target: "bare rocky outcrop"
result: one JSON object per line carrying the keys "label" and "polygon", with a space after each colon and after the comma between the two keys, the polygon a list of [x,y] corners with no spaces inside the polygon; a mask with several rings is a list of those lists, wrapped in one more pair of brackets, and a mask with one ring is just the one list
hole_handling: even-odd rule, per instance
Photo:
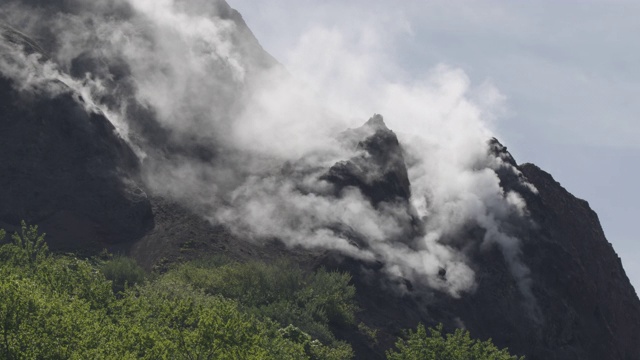
{"label": "bare rocky outcrop", "polygon": [[382,202],[409,201],[411,194],[410,185],[402,151],[396,136],[385,124],[382,116],[377,114],[370,119],[360,128],[347,130],[340,135],[340,139],[348,146],[357,149],[361,154],[349,160],[340,162],[331,167],[322,178],[334,184],[338,192],[342,191],[345,187],[352,186],[359,188],[371,201],[374,206]]}

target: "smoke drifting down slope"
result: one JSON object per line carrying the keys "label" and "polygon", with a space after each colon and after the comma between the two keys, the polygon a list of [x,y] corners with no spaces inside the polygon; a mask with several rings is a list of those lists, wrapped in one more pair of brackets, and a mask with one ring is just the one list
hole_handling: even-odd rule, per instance
{"label": "smoke drifting down slope", "polygon": [[[71,91],[89,112],[103,112],[141,158],[144,180],[152,192],[178,200],[212,222],[221,223],[243,237],[258,242],[276,238],[293,247],[334,250],[364,261],[380,261],[389,277],[401,277],[459,297],[476,288],[475,273],[466,252],[475,247],[499,246],[525,299],[535,308],[528,269],[521,259],[520,242],[513,224],[527,224],[527,207],[519,193],[503,190],[497,172],[506,171],[518,176],[518,170],[488,144],[492,134],[487,124],[500,109],[501,95],[487,83],[473,89],[464,71],[441,64],[420,79],[402,82],[384,49],[388,30],[366,25],[352,33],[318,27],[301,36],[298,48],[291,50],[293,76],[261,49],[239,15],[222,1],[186,0],[164,0],[76,1],[12,1],[0,6],[0,20],[10,27],[2,27],[0,71],[22,93],[52,96]],[[15,28],[37,40],[42,49],[30,47]],[[372,112],[384,113],[385,119],[376,115],[359,128]],[[377,196],[378,190],[398,196]]]}

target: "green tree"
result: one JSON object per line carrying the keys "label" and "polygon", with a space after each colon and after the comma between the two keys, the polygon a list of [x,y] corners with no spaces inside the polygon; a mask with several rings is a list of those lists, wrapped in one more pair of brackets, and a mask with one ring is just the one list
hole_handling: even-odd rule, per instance
{"label": "green tree", "polygon": [[[59,257],[51,256],[44,241],[44,234],[39,234],[36,226],[28,226],[22,222],[20,231],[11,236],[13,241],[0,247],[0,315],[0,355],[6,359],[70,359],[78,349],[85,347],[87,343],[95,343],[104,336],[103,331],[106,320],[106,309],[113,297],[109,284],[100,273],[87,262],[70,257]],[[2,230],[0,237],[5,234]]]}
{"label": "green tree", "polygon": [[111,284],[95,264],[70,256],[50,255],[44,243],[44,235],[38,234],[37,227],[29,227],[23,224],[21,233],[13,237],[13,242],[0,246],[0,325],[0,359],[265,359],[338,359],[330,356],[312,357],[315,353],[330,354],[332,350],[320,345],[308,352],[304,344],[285,337],[277,323],[267,318],[259,318],[243,309],[236,301],[205,293],[188,284],[163,277],[145,285],[128,287],[118,298],[114,295]]}
{"label": "green tree", "polygon": [[255,261],[241,263],[218,257],[204,261],[199,261],[183,264],[165,274],[164,278],[188,284],[211,295],[218,295],[237,301],[244,310],[264,319],[274,320],[283,327],[293,325],[320,342],[343,352],[349,345],[343,342],[336,340],[330,329],[331,325],[356,327],[354,314],[357,309],[355,301],[355,287],[350,284],[351,276],[345,273],[327,271],[322,269],[312,272],[308,272],[286,260],[281,260],[270,263]]}
{"label": "green tree", "polygon": [[[3,250],[0,254],[0,260],[5,262],[9,261],[23,266],[35,264],[46,258],[49,254],[48,248],[44,240],[45,234],[40,234],[37,226],[26,225],[25,221],[21,221],[21,225],[20,232],[15,232],[11,237],[12,241],[11,246],[3,246]],[[4,239],[6,232],[0,229],[0,241]]]}
{"label": "green tree", "polygon": [[498,349],[490,340],[484,341],[471,339],[469,332],[458,328],[454,333],[444,335],[442,324],[427,330],[424,325],[420,324],[415,331],[410,330],[406,335],[406,339],[400,339],[395,343],[396,350],[388,350],[386,354],[388,360],[524,360],[524,357],[519,358],[510,354],[507,349]]}
{"label": "green tree", "polygon": [[128,286],[132,286],[136,284],[143,284],[145,280],[145,271],[139,266],[135,260],[124,256],[115,256],[115,257],[103,263],[99,268],[108,280],[112,281],[112,286],[115,293],[122,293]]}

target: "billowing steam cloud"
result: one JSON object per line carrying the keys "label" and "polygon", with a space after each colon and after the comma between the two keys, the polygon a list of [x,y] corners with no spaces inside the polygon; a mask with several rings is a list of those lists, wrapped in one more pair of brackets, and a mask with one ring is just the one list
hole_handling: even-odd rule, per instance
{"label": "billowing steam cloud", "polygon": [[[440,64],[422,78],[404,81],[385,53],[384,42],[391,30],[366,25],[350,33],[317,27],[302,35],[298,46],[290,52],[287,71],[262,50],[237,14],[221,1],[187,0],[156,0],[78,1],[12,1],[0,7],[1,21],[37,38],[45,49],[25,51],[13,29],[2,28],[0,72],[23,91],[36,91],[54,96],[68,90],[80,95],[88,110],[103,112],[113,121],[121,136],[138,148],[147,185],[153,191],[185,203],[211,221],[222,223],[243,237],[257,241],[276,238],[291,246],[336,250],[356,258],[382,262],[389,276],[403,277],[458,296],[475,288],[475,274],[465,255],[469,228],[480,228],[484,233],[483,246],[499,245],[524,296],[533,301],[528,268],[521,262],[519,241],[505,225],[511,218],[526,216],[526,203],[516,192],[505,192],[494,169],[512,166],[489,152],[487,141],[493,135],[486,124],[501,108],[503,97],[488,83],[474,88],[463,71]],[[384,114],[386,124],[398,134],[411,186],[411,199],[373,203],[358,187],[348,186],[340,190],[323,176],[336,162],[371,156],[362,149],[339,140],[341,131],[359,126],[375,112]]]}

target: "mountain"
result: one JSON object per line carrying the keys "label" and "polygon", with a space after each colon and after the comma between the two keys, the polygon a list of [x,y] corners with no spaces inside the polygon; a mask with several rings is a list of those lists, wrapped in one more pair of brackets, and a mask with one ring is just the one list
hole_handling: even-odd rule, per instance
{"label": "mountain", "polygon": [[[176,1],[176,9],[199,20],[208,37],[204,40],[187,31],[181,17],[161,16],[132,1],[94,2],[69,0],[61,1],[10,1],[4,6],[0,34],[0,228],[14,230],[22,219],[41,226],[52,249],[91,255],[105,249],[129,254],[148,270],[162,271],[172,263],[221,253],[238,260],[290,258],[309,271],[323,267],[350,272],[357,290],[357,321],[379,331],[377,344],[349,326],[334,325],[334,334],[352,344],[358,359],[381,359],[404,329],[441,323],[449,330],[463,326],[476,338],[492,338],[497,345],[529,359],[640,359],[640,301],[589,203],[574,197],[548,174],[533,164],[518,164],[497,139],[488,139],[479,147],[485,151],[457,175],[482,179],[470,187],[472,203],[440,202],[435,184],[437,167],[428,167],[407,138],[389,128],[381,115],[375,115],[359,128],[343,129],[320,149],[283,159],[266,151],[246,150],[235,141],[233,127],[246,116],[243,106],[262,92],[253,85],[277,74],[278,81],[289,81],[278,63],[262,49],[240,15],[223,1]],[[163,59],[157,55],[178,49],[207,55],[188,63],[181,57]],[[123,32],[126,40],[97,38],[106,28]],[[439,228],[440,222],[459,215],[461,220]],[[453,204],[467,204],[447,211],[439,208]],[[461,213],[473,208],[473,215],[462,217]],[[191,65],[195,74],[182,73]],[[488,182],[487,191],[475,188]],[[81,38],[80,28],[90,35]]]}
{"label": "mountain", "polygon": [[[468,253],[476,267],[479,286],[475,292],[458,299],[439,293],[425,292],[415,287],[401,297],[391,292],[380,292],[381,283],[369,274],[376,269],[376,264],[362,264],[349,259],[328,258],[325,263],[361,276],[355,276],[359,303],[364,308],[363,321],[375,328],[384,329],[380,347],[389,347],[402,328],[414,327],[419,321],[431,324],[441,322],[453,328],[462,326],[481,338],[491,338],[500,346],[508,347],[513,353],[526,355],[528,359],[637,359],[640,352],[637,339],[640,322],[640,310],[638,298],[625,273],[620,259],[605,237],[597,217],[586,201],[574,197],[548,174],[533,164],[517,165],[511,156],[497,140],[493,139],[490,144],[493,151],[516,166],[521,173],[506,172],[499,174],[505,188],[515,188],[526,199],[533,225],[526,226],[519,235],[523,242],[522,258],[530,270],[532,278],[532,292],[537,304],[534,313],[521,292],[498,248],[474,249]],[[369,358],[376,358],[376,352],[364,345],[366,340],[349,339],[367,349],[355,347]],[[538,190],[534,193],[520,185],[523,177]],[[367,269],[368,276],[364,276],[363,267]]]}
{"label": "mountain", "polygon": [[0,209],[0,226],[7,227],[15,226],[22,218],[41,225],[49,231],[48,239],[54,248],[65,249],[92,248],[136,240],[153,227],[153,215],[146,195],[139,185],[140,162],[129,146],[115,134],[114,126],[104,117],[96,113],[88,113],[82,105],[82,98],[68,92],[52,98],[16,92],[10,79],[0,78],[3,141],[0,145],[1,200]]}

